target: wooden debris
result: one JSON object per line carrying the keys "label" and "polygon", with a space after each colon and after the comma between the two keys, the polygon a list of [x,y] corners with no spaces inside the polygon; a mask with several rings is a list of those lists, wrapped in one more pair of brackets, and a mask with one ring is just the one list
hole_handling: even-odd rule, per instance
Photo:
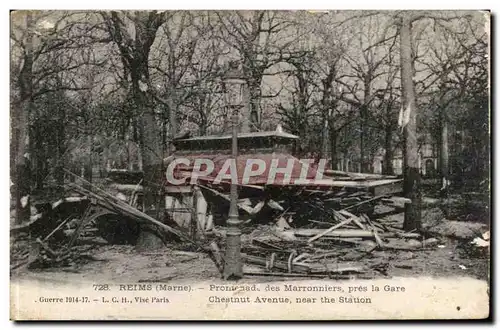
{"label": "wooden debris", "polygon": [[[238,201],[238,208],[243,216],[251,218],[246,223],[260,226],[266,221],[270,224],[265,230],[243,231],[242,244],[245,275],[262,276],[336,278],[345,279],[367,275],[376,271],[382,273],[386,271],[388,265],[380,265],[381,258],[376,251],[384,254],[391,250],[415,250],[431,248],[438,243],[437,239],[430,238],[422,241],[420,233],[407,233],[396,227],[401,226],[401,221],[377,220],[378,209],[374,211],[374,205],[386,204],[381,209],[395,208],[394,212],[401,212],[399,205],[408,202],[403,198],[393,197],[395,193],[392,189],[375,192],[372,188],[374,180],[395,181],[396,177],[336,171],[329,171],[330,175],[341,178],[326,191],[318,186],[298,188],[292,185],[285,187],[258,187]],[[195,242],[181,231],[153,218],[129,204],[70,172],[65,170],[69,174],[77,177],[81,185],[71,184],[72,189],[91,202],[115,213],[156,227],[200,248],[199,250],[209,254],[221,275],[224,267],[224,257],[216,241],[201,243]],[[55,263],[68,263],[74,258],[77,246],[72,246],[88,222],[89,214],[85,214],[81,217],[71,217],[78,219],[78,225],[71,228],[71,239],[64,249],[58,250],[49,245],[54,240],[50,240],[70,219],[60,222],[45,238],[36,240],[40,257]],[[197,185],[209,193],[213,200],[223,206],[229,205],[229,196],[222,192],[224,188],[205,183],[210,186]],[[112,189],[138,192],[143,177],[135,177],[112,185]],[[213,233],[224,239],[224,230],[213,229]],[[251,188],[241,184],[242,189]],[[364,257],[363,264],[357,264]],[[208,225],[201,228],[212,228]],[[271,189],[279,190],[273,193]]]}
{"label": "wooden debris", "polygon": [[326,230],[314,236],[308,240],[308,242],[309,244],[322,237],[334,231],[334,230],[339,228],[351,222],[352,220],[352,218],[345,220],[342,222],[334,226],[333,226]]}
{"label": "wooden debris", "polygon": [[266,276],[292,278],[326,278],[329,276],[326,274],[323,275],[319,274],[310,274],[290,273],[285,273],[271,272],[265,271],[265,269],[261,271],[255,270],[252,269],[254,268],[246,269],[244,267],[244,275],[249,276]]}
{"label": "wooden debris", "polygon": [[283,230],[277,227],[274,228],[276,229],[272,232],[271,233],[275,236],[279,238],[284,241],[293,242],[297,240],[297,239],[293,230]]}
{"label": "wooden debris", "polygon": [[208,248],[211,252],[210,255],[220,273],[223,274],[224,262],[224,260],[217,244],[214,240],[209,244]]}
{"label": "wooden debris", "polygon": [[314,220],[308,220],[309,222],[323,226],[331,226],[332,224],[331,222],[327,222]]}
{"label": "wooden debris", "polygon": [[252,244],[255,245],[263,247],[271,251],[273,250],[276,251],[283,251],[283,249],[278,246],[260,239],[256,238],[255,237],[252,241]]}
{"label": "wooden debris", "polygon": [[47,241],[54,233],[61,229],[64,225],[70,221],[72,217],[68,217],[63,221],[50,233],[43,239],[43,241]]}
{"label": "wooden debris", "polygon": [[[246,254],[242,254],[242,258],[246,261],[244,262],[252,263],[263,266],[283,271],[288,272],[289,270],[287,262],[278,261],[274,260],[272,264],[273,265],[269,265],[269,261],[272,261],[265,258]],[[303,273],[307,273],[310,269],[306,266],[293,264],[293,270],[296,272]]]}
{"label": "wooden debris", "polygon": [[88,190],[74,183],[72,185],[76,190],[83,194],[96,199],[97,201],[101,202],[106,206],[125,215],[144,222],[151,223],[165,230],[186,241],[193,242],[188,236],[173,228],[157,220],[135,208],[131,206],[127,203],[121,200],[81,178],[69,171],[65,169],[63,170],[69,174],[77,177],[91,187],[96,190],[96,192]]}
{"label": "wooden debris", "polygon": [[334,256],[338,256],[341,252],[337,250],[334,251],[317,254],[308,258],[311,260],[316,260],[323,259]]}
{"label": "wooden debris", "polygon": [[352,209],[354,209],[365,204],[371,203],[380,199],[387,197],[387,195],[380,195],[363,201],[349,206],[342,209],[341,211],[346,211]]}
{"label": "wooden debris", "polygon": [[378,179],[395,179],[399,178],[397,176],[389,175],[374,174],[368,173],[364,173],[348,172],[336,170],[331,170],[327,169],[322,172],[326,175],[340,177],[344,180],[347,178],[355,179],[359,180]]}
{"label": "wooden debris", "polygon": [[291,229],[290,228],[290,226],[287,221],[286,221],[284,217],[280,217],[276,222],[276,226],[281,230]]}
{"label": "wooden debris", "polygon": [[384,244],[379,235],[375,229],[372,229],[373,234],[376,242],[378,246],[378,247],[382,248],[384,245]]}
{"label": "wooden debris", "polygon": [[343,263],[335,262],[337,263],[322,264],[318,263],[314,264],[311,264],[311,273],[327,273],[331,274],[342,273],[363,273],[367,271],[367,268],[363,265],[354,265],[350,263]]}
{"label": "wooden debris", "polygon": [[[252,207],[242,202],[237,203],[237,207],[241,210],[245,211],[246,213],[250,215],[254,215],[261,211],[266,202],[262,201],[261,201],[254,206],[256,207]],[[197,186],[209,192],[215,196],[220,198],[228,203],[230,202],[230,200],[229,196],[209,187],[199,184]]]}
{"label": "wooden debris", "polygon": [[[303,258],[308,258],[312,257],[312,255],[308,253],[303,253],[299,255],[293,259],[293,262],[300,262],[298,261],[305,259]],[[291,255],[292,257],[292,254]]]}
{"label": "wooden debris", "polygon": [[269,200],[268,200],[267,204],[270,208],[284,212],[282,211],[286,210],[277,202],[271,199]]}
{"label": "wooden debris", "polygon": [[288,274],[292,273],[313,274],[323,273],[324,274],[349,273],[362,273],[366,271],[366,267],[359,265],[354,265],[350,263],[331,263],[327,264],[317,263],[309,263],[293,262],[293,254],[288,258],[287,262],[276,260],[276,254],[271,254],[269,261],[261,257],[244,254],[241,255],[247,263],[261,265],[259,266],[264,266],[267,271],[279,270]]}
{"label": "wooden debris", "polygon": [[353,214],[345,210],[341,210],[339,211],[334,211],[340,218],[344,218],[344,216],[346,216],[352,220],[359,228],[365,230],[366,228],[364,224],[362,224],[359,218]]}
{"label": "wooden debris", "polygon": [[[348,229],[350,230],[335,230],[322,235],[328,237],[340,237],[353,238],[357,237],[362,238],[374,238],[374,233],[368,230]],[[308,237],[315,236],[319,234],[324,232],[324,230],[312,229],[296,229],[292,232],[296,235],[294,236],[303,237]],[[380,237],[386,238],[391,237],[414,238],[419,238],[421,234],[415,233],[379,233]]]}

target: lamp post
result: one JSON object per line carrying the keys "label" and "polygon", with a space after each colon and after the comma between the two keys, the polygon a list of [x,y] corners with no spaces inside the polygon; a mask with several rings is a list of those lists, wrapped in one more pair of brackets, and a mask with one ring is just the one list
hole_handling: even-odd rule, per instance
{"label": "lamp post", "polygon": [[[237,203],[238,197],[237,184],[232,178],[230,189],[230,206],[227,224],[228,228],[226,238],[226,249],[225,253],[223,277],[227,280],[236,280],[243,277],[243,273],[241,255],[241,234]],[[226,103],[231,112],[232,132],[232,158],[236,164],[237,159],[238,149],[237,143],[238,127],[238,112],[242,105],[242,94],[245,81],[237,63],[233,62],[229,66],[229,70],[224,79],[224,87]]]}

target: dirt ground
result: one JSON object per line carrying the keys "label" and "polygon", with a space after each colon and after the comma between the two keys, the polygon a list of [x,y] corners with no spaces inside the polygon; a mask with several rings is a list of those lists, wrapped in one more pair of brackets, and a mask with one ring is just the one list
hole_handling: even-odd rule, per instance
{"label": "dirt ground", "polygon": [[[83,281],[116,282],[166,282],[174,280],[198,281],[219,279],[220,275],[213,262],[205,253],[180,251],[168,247],[155,252],[138,252],[131,246],[106,245],[95,248],[91,253],[95,259],[76,267],[36,270],[21,270],[12,274],[14,277],[63,278],[79,279]],[[389,263],[386,277],[381,274],[379,278],[427,276],[437,277],[464,276],[487,280],[489,272],[489,260],[484,256],[480,257],[472,256],[465,251],[463,244],[455,240],[449,239],[441,243],[438,248],[421,251],[400,251],[396,252],[382,251],[373,251],[373,257]],[[244,281],[269,281],[270,277],[249,277]]]}
{"label": "dirt ground", "polygon": [[[220,279],[220,275],[212,260],[203,252],[192,252],[179,250],[179,246],[173,244],[161,250],[150,252],[139,252],[131,245],[107,245],[97,246],[86,252],[91,258],[72,265],[68,267],[31,270],[24,268],[12,272],[12,277],[58,278],[79,279],[83,281],[116,282],[165,282],[182,280],[191,281],[213,280]],[[437,247],[415,251],[374,251],[367,257],[366,262],[374,262],[389,263],[385,274],[377,274],[378,278],[429,276],[435,277],[466,276],[484,280],[488,280],[490,263],[487,250],[473,247],[468,240],[446,237],[441,237]],[[243,281],[270,281],[273,277],[257,277],[248,277]],[[273,280],[282,280],[287,278],[277,277]]]}
{"label": "dirt ground", "polygon": [[[180,244],[170,244],[160,251],[140,252],[130,245],[110,245],[101,243],[101,245],[94,245],[84,254],[87,258],[80,258],[77,262],[62,268],[29,269],[21,267],[10,272],[12,278],[34,277],[45,278],[63,278],[80,279],[85,281],[140,282],[163,282],[185,280],[189,281],[216,280],[221,277],[214,263],[206,253],[198,251],[188,251]],[[377,262],[389,264],[384,273],[374,274],[378,278],[428,276],[436,277],[465,276],[484,280],[488,280],[490,271],[489,247],[478,248],[471,243],[474,238],[480,237],[489,230],[489,219],[485,218],[480,221],[452,220],[446,219],[442,209],[434,205],[432,200],[427,200],[422,216],[424,236],[437,238],[439,242],[432,247],[413,251],[395,250],[373,251],[358,261],[365,264]],[[246,277],[243,281],[287,280],[283,277],[253,277]],[[403,221],[403,214],[387,216],[392,220]],[[15,255],[17,248],[15,242],[11,247],[11,255]],[[338,261],[350,260],[343,255]],[[16,262],[12,259],[11,264]]]}

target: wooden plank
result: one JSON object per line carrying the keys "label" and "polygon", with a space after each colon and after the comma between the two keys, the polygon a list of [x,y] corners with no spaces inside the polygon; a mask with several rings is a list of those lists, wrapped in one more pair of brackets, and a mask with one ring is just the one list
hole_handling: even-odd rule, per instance
{"label": "wooden plank", "polygon": [[[327,186],[344,188],[356,188],[360,189],[365,188],[372,188],[381,186],[392,185],[397,185],[399,184],[402,189],[402,184],[403,180],[399,179],[370,180],[360,181],[349,181],[326,179],[317,179],[319,180],[314,180],[310,183],[305,185]],[[301,184],[295,183],[296,186]]]}
{"label": "wooden plank", "polygon": [[372,198],[365,200],[356,204],[354,204],[344,208],[338,212],[344,211],[351,210],[349,209],[354,209],[362,205],[370,203],[386,197],[386,195],[382,195],[380,196],[376,196]]}
{"label": "wooden plank", "polygon": [[253,238],[252,241],[252,245],[256,245],[264,248],[268,250],[281,251],[285,250],[284,249],[278,246],[268,242],[262,240],[257,238]]}
{"label": "wooden plank", "polygon": [[[243,210],[250,215],[253,215],[261,210],[264,205],[264,203],[263,203],[259,205],[259,202],[255,207],[255,208],[249,206],[241,203],[237,203],[237,207],[242,210]],[[209,187],[202,185],[198,184],[197,186],[210,192],[214,195],[221,198],[222,199],[228,203],[230,203],[230,198],[229,196]]]}
{"label": "wooden plank", "polygon": [[[328,237],[348,237],[353,238],[357,237],[366,238],[374,238],[374,233],[368,230],[352,229],[347,230],[336,230],[328,233],[323,236]],[[292,231],[296,236],[301,237],[310,237],[315,236],[325,231],[321,229],[296,229]],[[419,238],[421,234],[415,233],[380,233],[379,236],[382,237],[394,237],[415,238]]]}
{"label": "wooden plank", "polygon": [[338,215],[340,216],[346,216],[352,219],[355,224],[361,229],[365,230],[367,228],[361,223],[360,219],[353,214],[348,212],[344,210],[339,210],[341,211],[333,211],[340,214]]}
{"label": "wooden plank", "polygon": [[211,253],[210,254],[217,268],[221,274],[223,273],[224,261],[222,255],[218,246],[216,242],[212,241],[209,245],[208,248]]}
{"label": "wooden plank", "polygon": [[397,182],[388,182],[384,184],[372,186],[371,185],[370,190],[373,194],[375,196],[391,195],[401,193],[403,192],[403,183],[404,182],[401,181]]}
{"label": "wooden plank", "polygon": [[308,242],[309,244],[320,238],[329,233],[351,222],[353,220],[351,219],[347,219],[340,223],[331,227],[328,229],[316,235],[308,240]]}
{"label": "wooden plank", "polygon": [[338,250],[334,250],[334,251],[322,253],[317,255],[312,256],[308,259],[313,260],[315,260],[327,258],[333,256],[337,256],[342,254],[344,253]]}
{"label": "wooden plank", "polygon": [[44,241],[48,240],[51,236],[65,225],[68,221],[72,219],[72,216],[69,216],[58,225],[51,233],[46,236],[43,240]]}
{"label": "wooden plank", "polygon": [[312,220],[308,220],[308,222],[309,222],[321,225],[327,226],[331,226],[332,224],[331,222],[327,222]]}
{"label": "wooden plank", "polygon": [[329,175],[346,176],[352,178],[373,179],[396,179],[399,177],[392,175],[386,175],[369,173],[353,172],[347,172],[343,171],[326,169],[325,171],[324,169],[324,174]]}

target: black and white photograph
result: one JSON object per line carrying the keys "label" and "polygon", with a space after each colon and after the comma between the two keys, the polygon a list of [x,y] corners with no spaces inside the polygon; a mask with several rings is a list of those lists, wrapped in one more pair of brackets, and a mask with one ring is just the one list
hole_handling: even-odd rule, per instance
{"label": "black and white photograph", "polygon": [[491,12],[483,10],[14,10],[10,11],[10,320],[290,320],[486,319],[490,317],[491,125],[490,120]]}

